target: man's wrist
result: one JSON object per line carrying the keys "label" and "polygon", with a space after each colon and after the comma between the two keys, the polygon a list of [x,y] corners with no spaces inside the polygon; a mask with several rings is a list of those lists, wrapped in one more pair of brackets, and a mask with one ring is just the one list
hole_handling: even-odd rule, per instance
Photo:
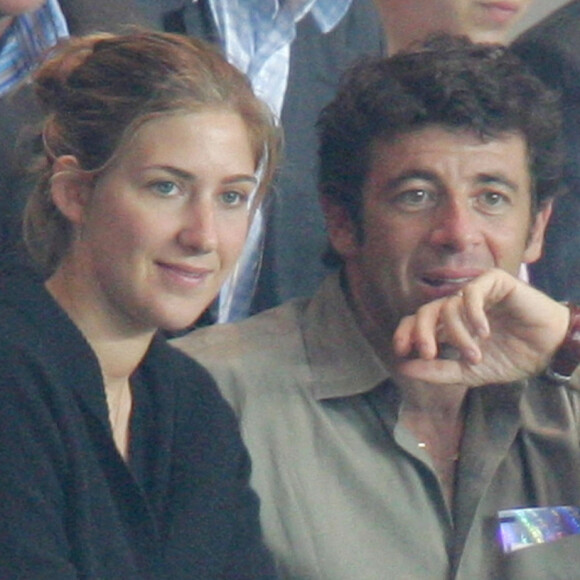
{"label": "man's wrist", "polygon": [[576,369],[580,363],[580,307],[571,303],[567,303],[570,313],[570,319],[567,331],[564,339],[560,346],[552,358],[545,374],[550,379],[559,382],[568,382]]}

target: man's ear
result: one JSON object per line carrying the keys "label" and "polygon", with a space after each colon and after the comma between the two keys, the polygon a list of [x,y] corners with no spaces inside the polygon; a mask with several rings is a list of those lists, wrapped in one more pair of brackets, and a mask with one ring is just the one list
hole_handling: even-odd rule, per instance
{"label": "man's ear", "polygon": [[51,180],[50,190],[52,199],[54,204],[64,216],[74,225],[80,225],[83,221],[84,212],[89,196],[90,190],[92,183],[92,177],[81,169],[75,156],[66,155],[57,158],[53,165],[53,174]]}
{"label": "man's ear", "polygon": [[356,253],[360,244],[358,238],[357,226],[352,220],[346,208],[333,202],[324,196],[321,196],[320,201],[325,217],[327,233],[331,244],[334,249],[340,256],[345,257],[351,256]]}
{"label": "man's ear", "polygon": [[527,247],[524,252],[524,263],[530,264],[538,260],[542,254],[546,229],[553,210],[553,200],[550,200],[545,203],[535,216],[530,230]]}

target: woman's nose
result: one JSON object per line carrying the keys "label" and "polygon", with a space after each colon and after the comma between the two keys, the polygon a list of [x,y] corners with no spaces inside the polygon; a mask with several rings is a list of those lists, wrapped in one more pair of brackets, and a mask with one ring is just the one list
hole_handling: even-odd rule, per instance
{"label": "woman's nose", "polygon": [[178,235],[179,243],[187,249],[196,253],[208,253],[215,250],[217,246],[216,210],[213,200],[197,199],[189,204],[185,209],[181,227]]}

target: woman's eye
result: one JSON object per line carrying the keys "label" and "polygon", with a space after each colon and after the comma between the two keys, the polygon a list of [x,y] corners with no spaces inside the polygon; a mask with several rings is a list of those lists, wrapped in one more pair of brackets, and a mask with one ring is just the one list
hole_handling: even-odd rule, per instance
{"label": "woman's eye", "polygon": [[152,189],[158,194],[164,197],[175,195],[178,191],[178,187],[174,182],[170,181],[158,181],[151,185]]}
{"label": "woman's eye", "polygon": [[234,191],[226,191],[221,194],[221,199],[224,204],[228,206],[236,206],[245,205],[248,199],[248,195],[240,192]]}

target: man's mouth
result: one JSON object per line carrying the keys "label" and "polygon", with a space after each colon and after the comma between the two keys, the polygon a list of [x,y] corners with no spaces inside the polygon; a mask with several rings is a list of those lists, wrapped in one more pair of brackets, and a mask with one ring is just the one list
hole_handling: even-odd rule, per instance
{"label": "man's mouth", "polygon": [[428,285],[434,287],[440,287],[448,285],[458,286],[462,286],[466,284],[474,278],[472,277],[443,278],[426,276],[425,275],[422,279],[423,282]]}

